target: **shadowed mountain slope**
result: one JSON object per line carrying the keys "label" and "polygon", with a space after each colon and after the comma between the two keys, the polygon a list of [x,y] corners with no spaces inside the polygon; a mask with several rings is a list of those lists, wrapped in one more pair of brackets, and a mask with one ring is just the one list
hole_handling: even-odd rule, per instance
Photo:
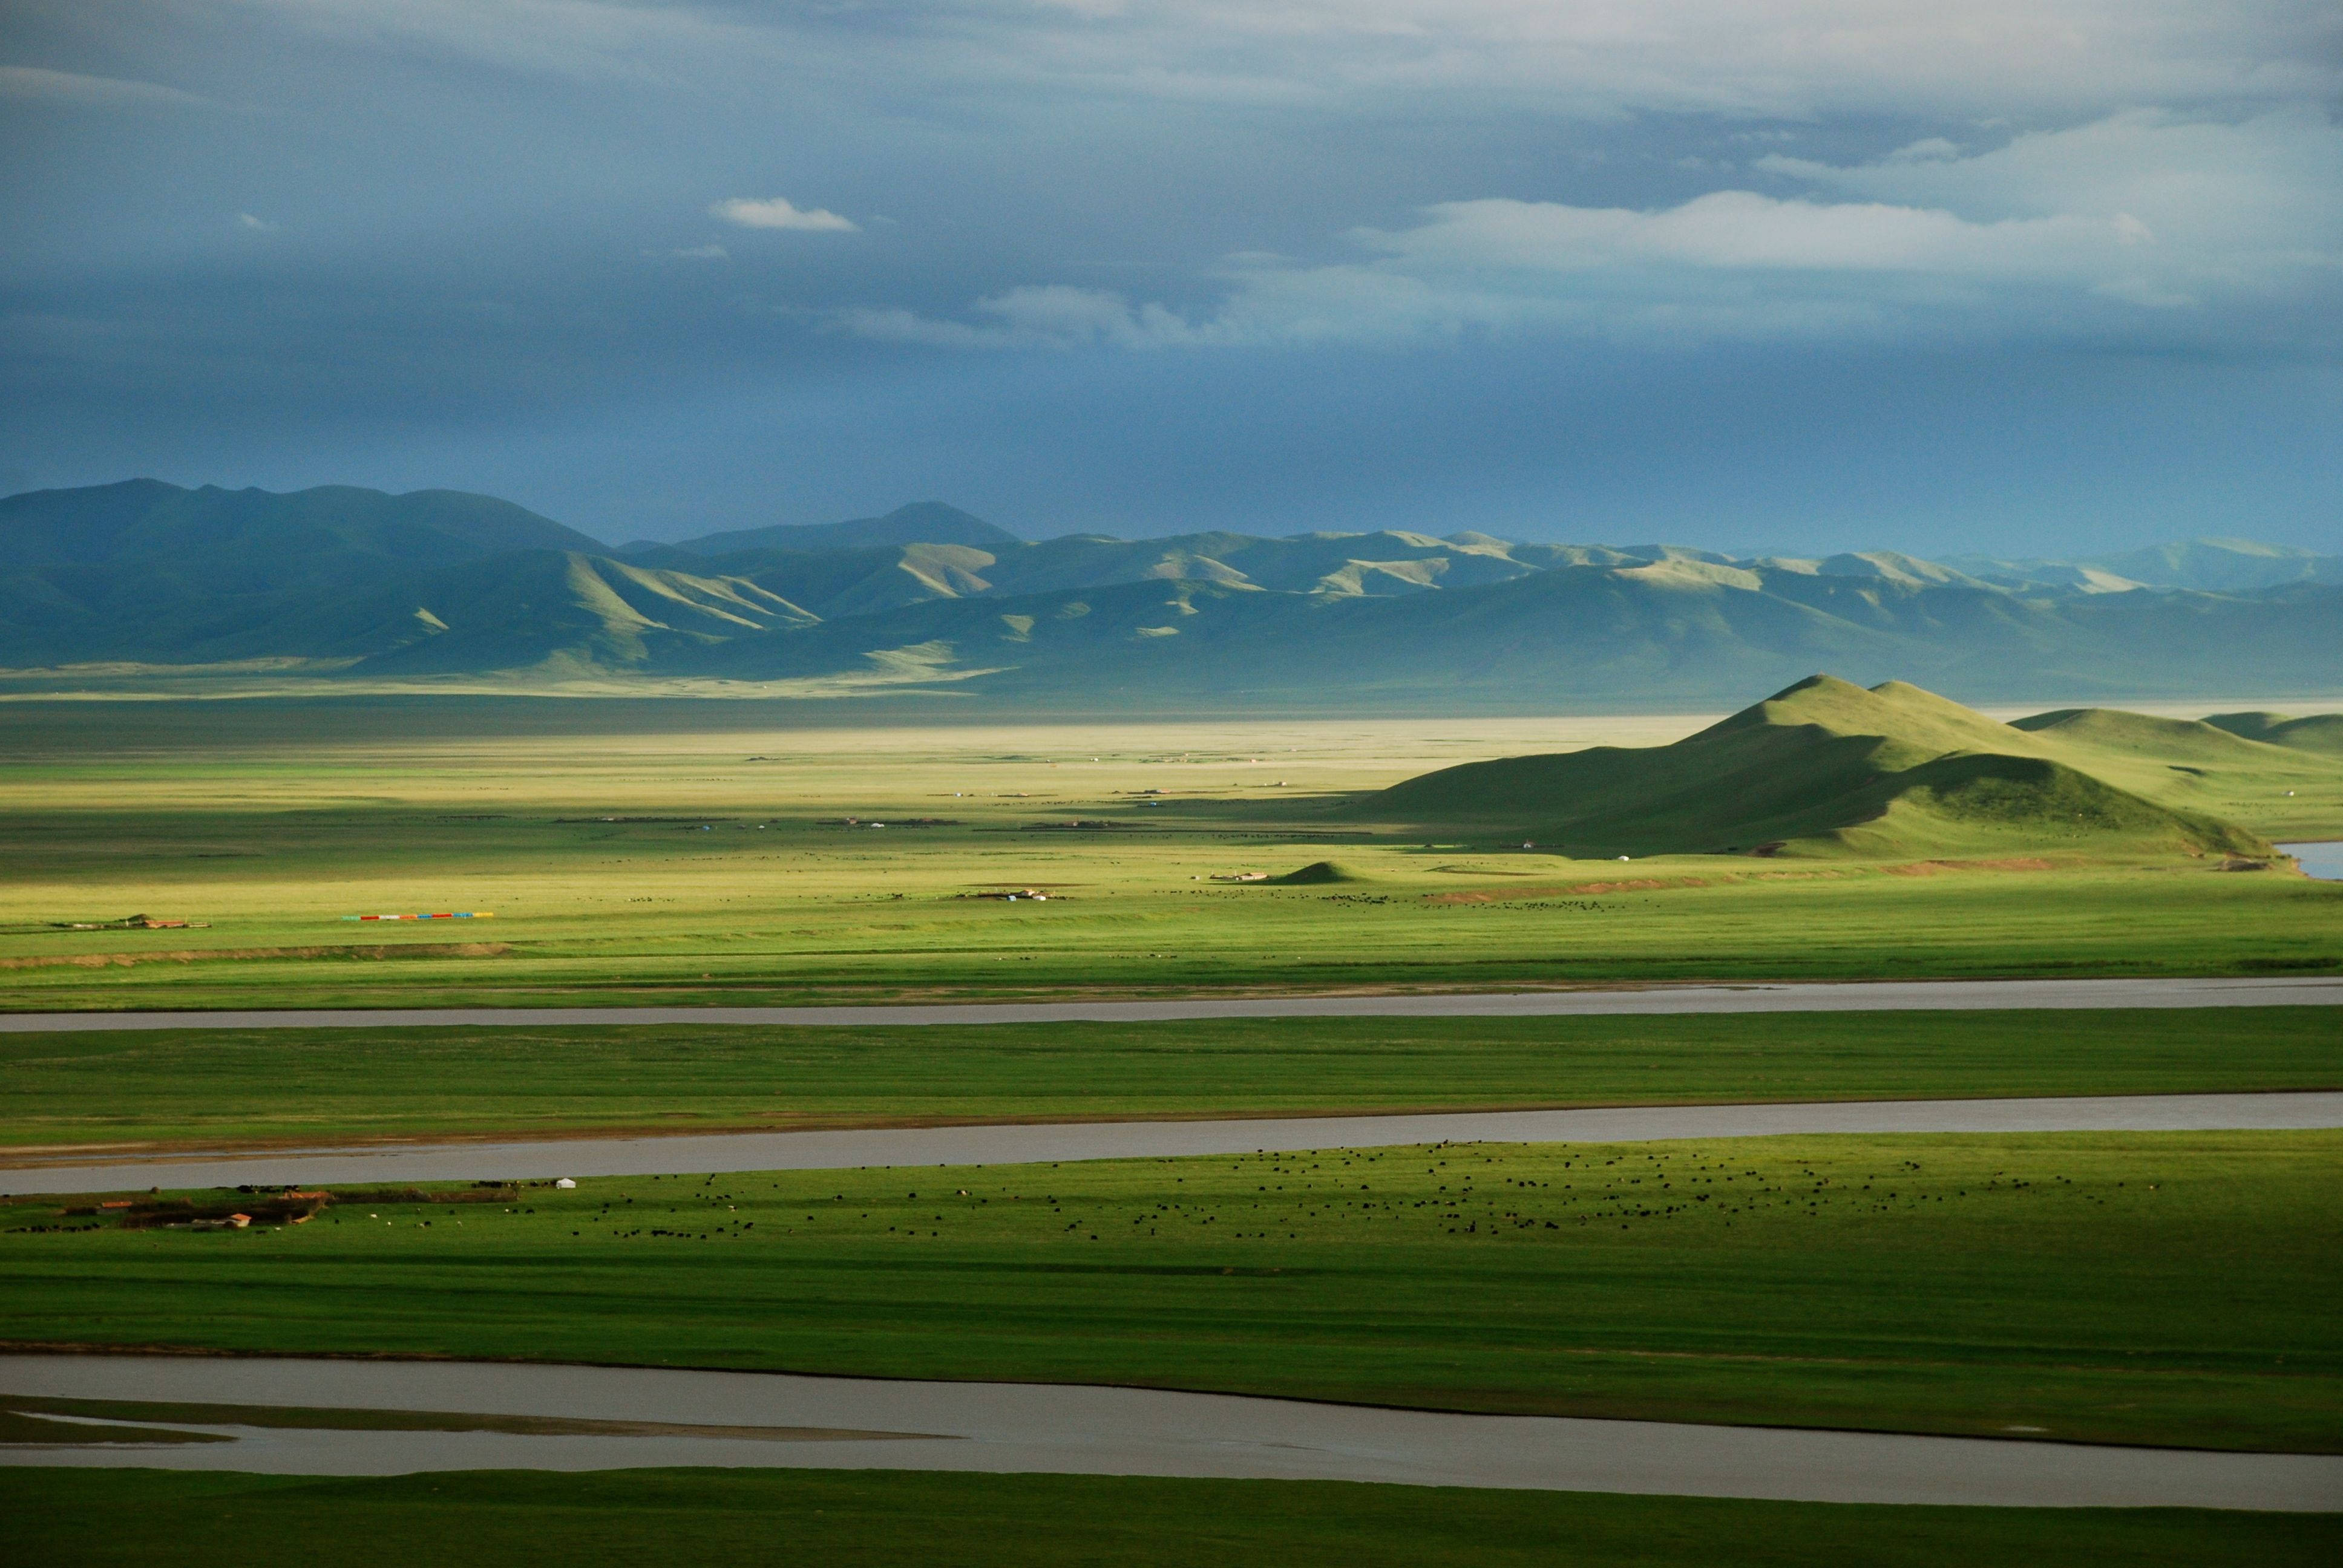
{"label": "shadowed mountain slope", "polygon": [[90,488],[35,492],[0,499],[0,658],[53,663],[80,658],[140,658],[180,661],[223,657],[217,647],[239,640],[259,653],[295,655],[316,636],[297,629],[304,620],[345,616],[335,600],[386,580],[525,550],[602,550],[598,541],[506,501],[448,490],[395,495],[343,486],[284,494],[210,487],[190,490],[150,479]]}
{"label": "shadowed mountain slope", "polygon": [[807,552],[921,544],[950,544],[987,548],[1024,543],[1007,530],[942,502],[910,503],[881,517],[814,525],[778,525],[710,534],[668,546],[629,546],[627,552],[637,559],[669,549],[700,556],[720,556],[752,550]]}
{"label": "shadowed mountain slope", "polygon": [[506,501],[457,491],[427,490],[400,495],[337,485],[284,494],[205,487],[193,491],[149,478],[87,488],[31,492],[0,499],[0,556],[10,568],[39,569],[77,566],[161,568],[226,583],[243,576],[256,586],[355,578],[370,565],[426,566],[525,548],[604,551],[599,541]]}
{"label": "shadowed mountain slope", "polygon": [[389,648],[366,650],[360,671],[408,674],[559,667],[583,673],[640,667],[751,634],[814,623],[812,615],[746,580],[653,569],[576,552],[529,551],[500,558],[490,565],[445,572],[379,595],[381,626],[421,627]]}
{"label": "shadowed mountain slope", "polygon": [[337,595],[318,605],[272,605],[260,619],[235,603],[178,611],[154,623],[156,637],[186,656],[211,661],[287,657],[315,660],[357,674],[397,675],[472,673],[486,670],[545,670],[577,676],[635,668],[741,636],[812,623],[816,618],[749,583],[737,579],[653,570],[578,551],[521,550],[399,578],[389,585]]}
{"label": "shadowed mountain slope", "polygon": [[994,586],[985,575],[997,558],[990,552],[971,545],[918,543],[907,545],[806,552],[757,548],[704,556],[669,548],[632,554],[625,558],[640,566],[743,578],[784,597],[826,620],[875,615],[934,599],[985,596]]}
{"label": "shadowed mountain slope", "polygon": [[1682,741],[1662,748],[1608,748],[1463,765],[1411,779],[1359,803],[1351,813],[1378,820],[1502,829],[1569,853],[1600,856],[1708,852],[1912,858],[2077,850],[2097,854],[2268,854],[2267,843],[2226,821],[2160,805],[2081,771],[2037,738],[1914,687],[1892,681],[1868,690],[1829,676],[1814,676]]}

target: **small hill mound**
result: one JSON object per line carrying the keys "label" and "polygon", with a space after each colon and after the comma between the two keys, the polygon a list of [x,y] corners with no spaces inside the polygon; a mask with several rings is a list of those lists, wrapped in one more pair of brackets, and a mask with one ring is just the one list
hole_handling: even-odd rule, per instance
{"label": "small hill mound", "polygon": [[2248,739],[2294,749],[2343,756],[2343,714],[2328,713],[2297,718],[2266,711],[2213,714],[2202,721],[2207,725]]}
{"label": "small hill mound", "polygon": [[1332,860],[1320,860],[1283,875],[1269,879],[1273,883],[1279,885],[1321,885],[1358,882],[1369,879],[1343,863]]}
{"label": "small hill mound", "polygon": [[2205,721],[2172,719],[2105,709],[2059,709],[2014,720],[2010,727],[2059,743],[2103,752],[2136,755],[2165,761],[2247,762],[2266,754],[2254,739]]}
{"label": "small hill mound", "polygon": [[2225,821],[2158,805],[2072,766],[2040,739],[1918,688],[1894,681],[1871,689],[1816,675],[1670,747],[1605,749],[1463,765],[1408,780],[1363,802],[1354,812],[1379,819],[1517,830],[1573,854],[1783,853],[1934,857],[2060,848],[2103,853],[2268,853],[2263,841]]}

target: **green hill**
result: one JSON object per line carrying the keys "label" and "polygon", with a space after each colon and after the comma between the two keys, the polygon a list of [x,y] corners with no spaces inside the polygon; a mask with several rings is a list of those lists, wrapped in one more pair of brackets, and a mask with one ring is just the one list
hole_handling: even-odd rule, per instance
{"label": "green hill", "polygon": [[1406,781],[1363,801],[1353,811],[1377,820],[1501,829],[1567,853],[1594,856],[1724,853],[1929,858],[2071,850],[2116,855],[2270,852],[2258,836],[2212,817],[2159,804],[2074,767],[2056,745],[1912,686],[1892,681],[1868,690],[1829,676],[1814,676],[1676,744],[1651,749],[1608,748],[1463,765]]}
{"label": "green hill", "polygon": [[2319,714],[2298,718],[2265,711],[2216,714],[2207,717],[2204,723],[2249,739],[2295,749],[2343,756],[2343,714]]}
{"label": "green hill", "polygon": [[1360,882],[1370,879],[1342,861],[1320,860],[1269,879],[1272,883],[1279,885],[1313,886]]}
{"label": "green hill", "polygon": [[2211,762],[2249,761],[2262,752],[2259,743],[2209,722],[2140,714],[2115,709],[2092,708],[2053,710],[2011,721],[2013,728],[2066,744],[2117,755],[2131,755],[2165,761],[2183,758]]}
{"label": "green hill", "polygon": [[[2318,833],[2343,815],[2343,756],[2248,738],[2214,722],[2169,719],[2107,709],[2065,709],[2016,720],[2013,726],[2054,749],[2062,760],[2109,783],[2170,809],[2220,818],[2273,838],[2306,831]],[[2317,739],[2316,719],[2293,732]],[[2341,728],[2343,717],[2327,716]]]}

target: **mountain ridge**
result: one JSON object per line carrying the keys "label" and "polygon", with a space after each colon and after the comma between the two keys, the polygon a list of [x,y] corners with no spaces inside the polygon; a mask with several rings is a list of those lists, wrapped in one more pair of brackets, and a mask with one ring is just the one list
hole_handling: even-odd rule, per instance
{"label": "mountain ridge", "polygon": [[675,551],[699,556],[718,556],[752,550],[773,550],[794,553],[920,544],[975,546],[1018,545],[1026,542],[1008,530],[940,501],[910,503],[880,517],[823,524],[779,524],[713,533],[669,544],[621,547],[618,553]]}
{"label": "mountain ridge", "polygon": [[[1870,680],[1906,674],[1974,699],[2329,692],[2343,685],[2343,587],[2298,578],[2246,592],[2107,588],[2101,583],[2009,587],[1958,567],[1882,549],[1815,558],[1737,558],[1689,547],[1523,544],[1477,532],[1313,532],[1275,538],[1216,530],[1130,541],[1095,533],[1030,542],[938,502],[841,525],[743,530],[619,552],[509,503],[453,492],[189,490],[141,480],[0,499],[0,664],[21,674],[107,662],[190,667],[266,658],[317,679],[429,677],[802,681],[915,667],[952,684],[956,700],[1260,706],[1537,708],[1642,701],[1699,705],[1832,667]],[[985,542],[866,542],[880,534],[954,531]],[[853,538],[852,548],[779,548],[809,537]]]}

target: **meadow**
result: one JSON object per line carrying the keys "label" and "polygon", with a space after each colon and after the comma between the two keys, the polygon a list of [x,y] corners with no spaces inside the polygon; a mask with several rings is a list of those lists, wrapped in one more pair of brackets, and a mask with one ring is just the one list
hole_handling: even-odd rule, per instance
{"label": "meadow", "polygon": [[[384,701],[374,703],[0,704],[0,1004],[17,1010],[733,1001],[1521,985],[1720,978],[2331,972],[2343,968],[2343,889],[2274,869],[2236,874],[2217,859],[2030,856],[1815,862],[1709,855],[1579,861],[1513,841],[1354,819],[1355,795],[1458,760],[1601,743],[1657,744],[1699,727],[1705,716],[1556,719],[1329,720],[813,728],[756,706]],[[2214,779],[2203,789],[2253,830],[2303,839],[2343,831],[2343,785]],[[1282,873],[1337,860],[1355,880],[1287,887],[1218,879]],[[487,921],[357,922],[353,915],[490,912]],[[186,927],[76,930],[136,915]]]}
{"label": "meadow", "polygon": [[17,1200],[0,1211],[0,1341],[299,1353],[420,1355],[1161,1386],[1445,1409],[2308,1452],[2343,1452],[2343,1329],[2328,1305],[2343,1287],[2343,1224],[2331,1196],[2343,1133],[1816,1136],[1614,1145],[1463,1145],[1027,1166],[591,1179],[486,1201],[418,1203],[412,1194],[352,1192],[308,1223],[216,1232],[127,1229],[55,1200]]}
{"label": "meadow", "polygon": [[1771,1568],[1825,1561],[1870,1568],[1924,1568],[2006,1561],[2124,1562],[2147,1568],[2237,1560],[2275,1568],[2330,1563],[2343,1544],[2338,1518],[2197,1511],[1889,1507],[1280,1482],[1057,1476],[682,1470],[587,1473],[486,1473],[347,1479],[124,1471],[0,1470],[0,1503],[22,1560],[66,1568],[106,1568],[167,1560],[192,1568],[331,1562],[360,1567],[458,1559],[482,1568],[638,1563],[688,1556],[712,1568],[771,1563],[779,1542],[794,1559],[859,1568],[900,1564],[963,1568],[1071,1568],[1077,1564],[1290,1563],[1295,1568],[1353,1568],[1364,1562],[1491,1568],[1565,1562],[1589,1568]]}
{"label": "meadow", "polygon": [[1302,1019],[888,1028],[670,1026],[226,1030],[0,1034],[0,1159],[72,1148],[262,1146],[397,1139],[1312,1113],[1428,1109],[2343,1089],[2343,1034],[2326,1008],[2247,1009],[1488,1019]]}
{"label": "meadow", "polygon": [[[472,700],[0,704],[0,1009],[735,1002],[1453,989],[1694,979],[2324,973],[2343,970],[2343,887],[2176,856],[1573,859],[1483,831],[1428,832],[1357,816],[1360,794],[1454,762],[1588,745],[1665,743],[1715,717],[956,724],[944,709],[826,724],[807,707]],[[0,1341],[362,1355],[444,1355],[1144,1384],[1443,1408],[2289,1451],[2343,1451],[2333,1132],[1777,1139],[1616,1146],[1497,1145],[1038,1167],[607,1179],[458,1205],[355,1191],[307,1224],[229,1232],[126,1230],[43,1200],[0,1203]],[[919,1030],[661,1027],[153,1031],[0,1037],[0,1149],[198,1144],[1535,1105],[2337,1088],[2343,1053],[2323,1010],[1518,1020],[1302,1020]],[[2326,1561],[2335,1520],[2157,1512],[1896,1509],[1256,1482],[683,1472],[324,1479],[0,1469],[15,1546],[42,1563],[353,1561],[639,1561],[688,1545],[695,1561],[960,1562],[1951,1563],[2016,1556]],[[2125,774],[2276,838],[2343,835],[2343,796],[2323,775],[2163,774],[2151,756]],[[1345,879],[1300,885],[1227,880],[1321,862]],[[492,911],[473,922],[353,922],[352,914]]]}

